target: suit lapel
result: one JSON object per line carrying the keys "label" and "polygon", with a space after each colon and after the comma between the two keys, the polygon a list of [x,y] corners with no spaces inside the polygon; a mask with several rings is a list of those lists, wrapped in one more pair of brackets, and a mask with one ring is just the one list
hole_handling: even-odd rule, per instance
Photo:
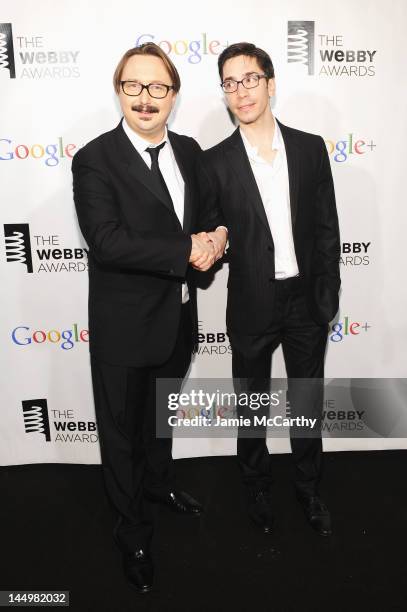
{"label": "suit lapel", "polygon": [[229,140],[231,145],[227,150],[227,155],[238,180],[246,192],[247,199],[251,202],[256,213],[270,235],[271,235],[270,229],[262,200],[252,169],[238,128],[232,135]]}
{"label": "suit lapel", "polygon": [[192,174],[190,166],[191,164],[191,159],[186,157],[186,151],[180,143],[175,133],[168,131],[169,138],[179,170],[180,170],[184,183],[184,205],[183,226],[183,230],[188,233],[189,233],[191,227],[192,215],[191,179]]}
{"label": "suit lapel", "polygon": [[[261,221],[266,227],[270,233],[269,225],[260,193],[241,137],[239,128],[230,137],[230,146],[227,151],[228,156],[234,169],[238,179],[244,188],[246,193]],[[294,231],[298,208],[299,174],[300,170],[300,152],[291,130],[282,124],[277,120],[279,126],[283,137],[286,153],[288,170],[290,203],[291,211],[292,226]]]}
{"label": "suit lapel", "polygon": [[141,183],[163,203],[170,211],[174,213],[173,208],[162,192],[161,186],[156,183],[155,179],[147,165],[134,147],[125,133],[120,122],[120,124],[116,129],[116,136],[120,154],[121,154],[123,162],[127,165],[128,171],[133,178]]}
{"label": "suit lapel", "polygon": [[295,135],[292,131],[277,120],[284,142],[286,153],[288,170],[290,202],[292,225],[293,230],[294,230],[298,209],[299,177],[300,171],[300,151],[295,140]]}

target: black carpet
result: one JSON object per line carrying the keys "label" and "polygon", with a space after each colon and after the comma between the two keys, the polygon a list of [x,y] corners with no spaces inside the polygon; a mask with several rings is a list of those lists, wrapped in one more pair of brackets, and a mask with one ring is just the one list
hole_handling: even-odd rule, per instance
{"label": "black carpet", "polygon": [[309,527],[296,501],[290,481],[291,464],[289,455],[275,455],[275,482],[274,489],[276,521],[274,535],[266,536],[257,531],[245,516],[245,500],[234,457],[177,460],[178,480],[181,486],[206,504],[203,518],[183,517],[157,506],[156,528],[152,553],[156,563],[155,590],[149,594],[139,595],[129,587],[122,576],[120,555],[112,539],[113,516],[105,496],[100,466],[50,464],[0,467],[1,569],[0,590],[70,590],[70,610],[100,612],[150,611],[155,612],[258,612],[407,611],[407,451],[325,453],[325,471],[321,490],[333,517],[334,535],[327,539],[319,537]]}

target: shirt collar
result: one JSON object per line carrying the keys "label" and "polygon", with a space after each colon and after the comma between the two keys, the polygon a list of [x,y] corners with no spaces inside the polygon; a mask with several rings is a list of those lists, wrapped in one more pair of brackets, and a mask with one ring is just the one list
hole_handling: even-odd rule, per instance
{"label": "shirt collar", "polygon": [[168,142],[168,131],[165,125],[165,131],[163,139],[158,143],[152,143],[140,137],[135,131],[131,129],[127,122],[125,118],[123,118],[123,129],[126,134],[137,151],[140,155],[148,148],[152,148],[158,146],[164,142]]}
{"label": "shirt collar", "polygon": [[[239,127],[241,136],[249,158],[264,161],[258,154],[258,147],[251,145],[247,138]],[[284,145],[280,128],[277,122],[273,116],[274,122],[274,133],[272,143],[272,149],[281,150]]]}

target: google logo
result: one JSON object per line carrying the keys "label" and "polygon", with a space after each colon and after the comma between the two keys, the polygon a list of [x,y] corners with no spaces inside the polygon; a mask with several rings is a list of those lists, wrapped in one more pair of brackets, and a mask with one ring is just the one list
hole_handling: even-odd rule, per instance
{"label": "google logo", "polygon": [[326,147],[329,155],[332,155],[335,162],[342,163],[346,161],[350,155],[364,155],[367,151],[367,147],[372,152],[376,145],[372,140],[368,141],[361,139],[354,140],[354,136],[351,132],[346,139],[335,141],[333,140],[325,139]]}
{"label": "google logo", "polygon": [[44,145],[37,143],[31,145],[23,144],[14,145],[11,139],[4,138],[0,138],[0,161],[9,161],[15,159],[23,160],[28,158],[35,159],[42,159],[48,167],[57,166],[62,158],[66,157],[72,159],[77,145],[70,143],[65,145],[63,141],[62,137],[58,137],[57,142],[55,143]]}
{"label": "google logo", "polygon": [[217,40],[212,40],[208,41],[208,37],[206,33],[201,33],[200,39],[189,41],[190,40],[181,39],[174,41],[162,40],[156,43],[154,34],[142,34],[137,38],[135,46],[139,46],[144,43],[153,41],[169,56],[172,52],[176,55],[183,56],[188,55],[188,62],[192,64],[197,64],[201,62],[203,55],[219,55],[223,49],[227,47],[229,43],[222,43]]}
{"label": "google logo", "polygon": [[350,317],[345,316],[343,321],[344,322],[340,321],[332,325],[330,329],[330,333],[329,337],[330,341],[335,343],[340,342],[346,337],[358,336],[363,329],[365,333],[372,327],[367,322],[363,323],[362,322],[352,321]]}
{"label": "google logo", "polygon": [[45,343],[58,344],[60,343],[60,347],[64,350],[71,350],[75,345],[75,343],[83,342],[88,343],[89,341],[89,332],[85,328],[79,331],[77,323],[74,323],[71,329],[61,331],[56,329],[44,330],[36,330],[31,332],[29,326],[19,326],[14,329],[11,334],[11,337],[14,343],[20,346],[26,346],[32,344],[41,344]]}

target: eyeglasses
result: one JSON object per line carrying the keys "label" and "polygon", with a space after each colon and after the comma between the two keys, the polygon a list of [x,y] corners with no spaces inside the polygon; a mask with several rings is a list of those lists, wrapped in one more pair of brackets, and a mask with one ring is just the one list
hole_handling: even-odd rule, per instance
{"label": "eyeglasses", "polygon": [[125,81],[120,81],[121,86],[124,93],[129,96],[139,96],[145,88],[149,95],[153,98],[159,99],[160,98],[165,98],[170,90],[175,88],[171,84],[171,86],[160,83],[155,83],[143,84],[136,81],[130,80]]}
{"label": "eyeglasses", "polygon": [[227,79],[221,83],[221,87],[225,93],[232,93],[238,90],[238,84],[242,84],[246,89],[251,89],[257,87],[261,78],[268,78],[267,75],[260,75],[256,73],[248,75],[239,81],[232,79]]}

